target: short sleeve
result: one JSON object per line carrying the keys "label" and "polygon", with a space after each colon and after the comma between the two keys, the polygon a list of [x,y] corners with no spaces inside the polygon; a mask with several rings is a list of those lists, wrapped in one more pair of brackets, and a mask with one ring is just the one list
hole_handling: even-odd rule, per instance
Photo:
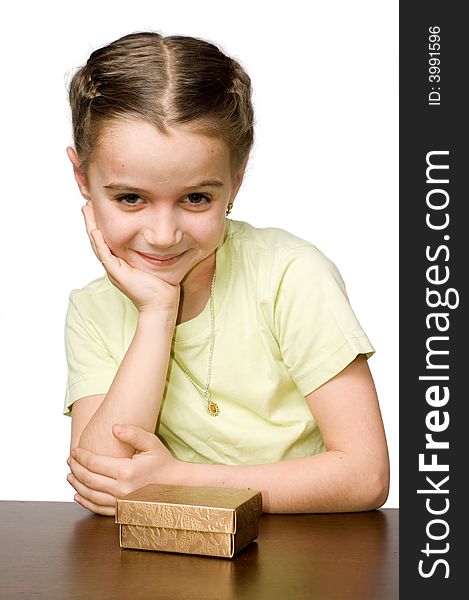
{"label": "short sleeve", "polygon": [[304,396],[309,394],[337,374],[353,361],[357,355],[362,354],[369,358],[375,351],[353,311],[350,304],[342,278],[334,263],[312,245],[306,245],[294,249],[284,250],[277,279],[277,290],[274,309],[274,320],[276,333],[283,360],[287,367],[291,376]]}
{"label": "short sleeve", "polygon": [[86,396],[107,393],[117,370],[117,366],[92,322],[88,320],[81,314],[74,301],[72,292],[70,299],[65,322],[64,337],[67,366],[67,384],[63,414],[71,416],[71,405],[78,399]]}

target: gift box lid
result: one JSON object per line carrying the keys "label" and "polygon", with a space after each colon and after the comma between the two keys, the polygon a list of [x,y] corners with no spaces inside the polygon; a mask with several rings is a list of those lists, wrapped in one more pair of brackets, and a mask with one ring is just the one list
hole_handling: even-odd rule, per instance
{"label": "gift box lid", "polygon": [[262,512],[262,496],[260,492],[251,490],[157,484],[149,484],[117,500],[116,504],[115,523],[186,530],[234,533],[256,521]]}

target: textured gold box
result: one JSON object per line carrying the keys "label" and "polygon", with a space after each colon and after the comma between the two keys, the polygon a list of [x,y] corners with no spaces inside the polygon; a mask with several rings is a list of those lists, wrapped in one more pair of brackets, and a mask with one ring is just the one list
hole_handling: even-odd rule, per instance
{"label": "textured gold box", "polygon": [[231,558],[258,536],[258,521],[262,511],[262,496],[260,492],[249,490],[155,484],[150,484],[116,500],[115,522],[119,524],[119,538],[121,547],[127,548],[195,554]]}

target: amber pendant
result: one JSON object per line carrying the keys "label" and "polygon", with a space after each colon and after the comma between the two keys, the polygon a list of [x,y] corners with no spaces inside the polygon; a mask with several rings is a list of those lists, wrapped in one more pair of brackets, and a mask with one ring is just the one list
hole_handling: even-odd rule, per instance
{"label": "amber pendant", "polygon": [[207,402],[207,409],[210,416],[218,416],[219,412],[219,408],[217,404],[211,400]]}

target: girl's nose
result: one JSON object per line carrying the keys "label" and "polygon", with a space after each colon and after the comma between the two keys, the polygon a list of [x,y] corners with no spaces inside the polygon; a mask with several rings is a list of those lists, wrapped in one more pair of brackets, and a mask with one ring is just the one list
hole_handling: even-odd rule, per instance
{"label": "girl's nose", "polygon": [[171,211],[161,210],[153,210],[147,216],[147,220],[144,225],[143,230],[143,235],[146,243],[157,248],[165,249],[177,246],[180,242],[182,238],[182,232],[179,226],[177,217]]}

